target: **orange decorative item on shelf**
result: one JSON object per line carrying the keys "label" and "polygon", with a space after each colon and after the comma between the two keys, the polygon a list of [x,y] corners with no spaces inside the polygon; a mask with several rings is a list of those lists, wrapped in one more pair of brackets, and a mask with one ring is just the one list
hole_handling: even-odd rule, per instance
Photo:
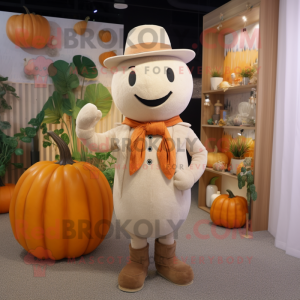
{"label": "orange decorative item on shelf", "polygon": [[226,190],[230,195],[221,195],[215,199],[212,205],[210,212],[210,216],[212,220],[215,225],[222,226],[228,228],[240,228],[244,226],[246,222],[246,213],[248,213],[247,200],[243,197],[238,196],[234,196],[230,190]]}
{"label": "orange decorative item on shelf", "polygon": [[109,229],[113,210],[112,192],[108,181],[99,169],[85,162],[76,162],[72,160],[70,151],[66,143],[53,132],[48,132],[56,143],[60,153],[60,158],[59,162],[42,161],[35,164],[26,171],[20,178],[16,186],[10,206],[10,221],[15,238],[26,250],[40,259],[54,258],[55,260],[78,257],[92,252],[104,239]]}
{"label": "orange decorative item on shelf", "polygon": [[226,154],[219,152],[217,146],[215,146],[214,152],[209,152],[207,158],[207,167],[212,168],[214,164],[218,162],[223,162],[226,166],[228,163],[228,158]]}
{"label": "orange decorative item on shelf", "polygon": [[79,35],[83,35],[85,32],[87,27],[88,21],[90,18],[91,17],[86,17],[86,19],[82,21],[77,22],[74,26],[73,28],[75,32]]}
{"label": "orange decorative item on shelf", "polygon": [[13,194],[13,192],[15,188],[15,184],[7,184],[4,186],[0,186],[0,213],[8,213],[10,204]]}
{"label": "orange decorative item on shelf", "polygon": [[44,48],[47,43],[50,36],[50,26],[48,20],[42,16],[30,13],[28,9],[24,6],[27,14],[15,15],[11,16],[8,20],[6,24],[6,33],[9,39],[16,45],[23,48],[30,48],[30,47],[38,49]]}
{"label": "orange decorative item on shelf", "polygon": [[113,51],[108,51],[110,52],[105,52],[100,55],[99,57],[99,61],[101,65],[105,68],[107,68],[104,65],[104,60],[110,57],[116,56],[116,53]]}
{"label": "orange decorative item on shelf", "polygon": [[102,30],[100,31],[99,32],[99,37],[101,41],[107,43],[111,41],[111,35],[110,31],[106,30]]}

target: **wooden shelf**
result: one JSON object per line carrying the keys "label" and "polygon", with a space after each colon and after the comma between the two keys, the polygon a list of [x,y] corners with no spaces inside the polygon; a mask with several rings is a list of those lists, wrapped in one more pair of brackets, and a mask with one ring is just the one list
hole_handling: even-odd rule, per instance
{"label": "wooden shelf", "polygon": [[232,129],[241,130],[241,129],[248,130],[255,130],[255,127],[243,126],[224,126],[212,125],[208,125],[202,124],[204,125],[200,125],[203,127],[216,128],[228,129]]}
{"label": "wooden shelf", "polygon": [[199,206],[199,208],[209,213],[210,213],[210,208],[209,208],[205,206]]}
{"label": "wooden shelf", "polygon": [[206,167],[206,171],[216,174],[220,175],[221,176],[225,176],[235,179],[237,179],[237,175],[234,175],[228,172],[222,172],[216,171],[211,168]]}
{"label": "wooden shelf", "polygon": [[206,94],[216,94],[220,95],[231,94],[236,94],[250,92],[252,88],[257,88],[257,84],[251,84],[243,86],[238,86],[232,87],[227,90],[224,92],[222,89],[218,90],[212,90],[204,91],[201,93]]}

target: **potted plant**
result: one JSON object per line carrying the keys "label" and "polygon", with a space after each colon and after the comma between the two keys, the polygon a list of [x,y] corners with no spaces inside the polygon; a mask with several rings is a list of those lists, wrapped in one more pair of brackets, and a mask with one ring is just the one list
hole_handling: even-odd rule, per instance
{"label": "potted plant", "polygon": [[247,67],[249,68],[246,68],[242,69],[242,70],[239,75],[242,77],[242,81],[243,85],[248,85],[252,76],[254,75],[255,71],[255,69],[253,68]]}
{"label": "potted plant", "polygon": [[216,68],[212,70],[211,75],[211,90],[217,90],[218,85],[223,81],[222,73],[217,69]]}
{"label": "potted plant", "polygon": [[256,188],[254,184],[253,167],[253,158],[249,157],[247,157],[240,165],[239,167],[240,171],[237,177],[238,181],[238,185],[239,189],[242,189],[247,183],[247,195],[248,213],[246,213],[246,235],[243,236],[246,238],[250,238],[252,237],[248,235],[249,223],[249,219],[251,219],[250,213],[251,211],[251,200],[254,201],[258,200],[257,199],[257,193]]}
{"label": "potted plant", "polygon": [[245,158],[245,154],[249,151],[250,147],[249,142],[248,144],[247,140],[243,139],[240,137],[236,138],[238,139],[232,139],[230,142],[229,150],[233,156],[233,157],[231,160],[231,173],[233,174],[237,174],[237,169],[240,163],[242,163]]}

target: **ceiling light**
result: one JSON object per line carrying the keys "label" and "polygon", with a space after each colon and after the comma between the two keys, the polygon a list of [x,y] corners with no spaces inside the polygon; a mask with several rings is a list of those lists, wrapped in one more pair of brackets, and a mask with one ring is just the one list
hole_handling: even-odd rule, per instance
{"label": "ceiling light", "polygon": [[245,22],[247,21],[247,17],[245,16],[243,16],[244,23]]}
{"label": "ceiling light", "polygon": [[97,13],[97,9],[96,9],[92,12]]}
{"label": "ceiling light", "polygon": [[119,9],[125,9],[129,6],[124,2],[126,1],[118,0],[120,1],[116,1],[114,4],[114,8]]}

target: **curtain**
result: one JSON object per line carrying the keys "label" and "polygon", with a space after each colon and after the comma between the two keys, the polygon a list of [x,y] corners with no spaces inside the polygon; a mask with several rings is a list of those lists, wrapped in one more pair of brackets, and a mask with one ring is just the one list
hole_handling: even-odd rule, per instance
{"label": "curtain", "polygon": [[277,78],[274,131],[272,165],[269,217],[269,231],[275,238],[275,246],[286,251],[287,254],[300,258],[300,0],[280,0],[279,23],[278,58],[277,67]]}

